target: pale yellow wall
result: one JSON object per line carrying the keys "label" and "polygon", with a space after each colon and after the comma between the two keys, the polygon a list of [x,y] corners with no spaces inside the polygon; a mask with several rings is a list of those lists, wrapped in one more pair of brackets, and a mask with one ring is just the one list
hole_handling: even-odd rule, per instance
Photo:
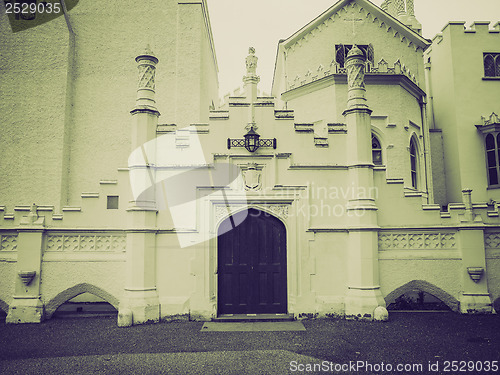
{"label": "pale yellow wall", "polygon": [[443,140],[442,133],[439,129],[435,130],[430,132],[431,151],[432,173],[433,182],[434,190],[434,203],[438,204],[442,206],[447,204],[446,177],[446,172],[444,164]]}
{"label": "pale yellow wall", "polygon": [[71,262],[65,261],[43,261],[42,268],[43,281],[41,284],[41,293],[43,302],[48,303],[60,293],[80,283],[88,283],[105,291],[114,297],[119,300],[123,292],[123,286],[125,279],[125,264],[124,259],[118,260],[111,258],[105,261],[97,261],[91,258],[91,254],[83,254],[80,261],[75,261]]}
{"label": "pale yellow wall", "polygon": [[446,179],[448,202],[461,202],[461,189],[469,188],[473,190],[472,196],[474,202],[485,202],[492,198],[500,199],[499,189],[488,190],[483,136],[474,126],[481,124],[481,116],[489,116],[492,112],[499,113],[500,87],[497,81],[487,81],[482,79],[484,75],[483,52],[500,52],[500,32],[489,30],[487,25],[477,25],[474,31],[469,30],[465,31],[463,23],[449,23],[443,30],[442,35],[435,38],[431,49],[425,55],[431,58],[431,70],[432,90],[435,127],[443,130]]}
{"label": "pale yellow wall", "polygon": [[63,17],[34,28],[13,34],[9,31],[7,18],[2,11],[2,33],[5,37],[0,41],[0,57],[3,67],[0,71],[1,96],[0,113],[2,128],[1,146],[7,156],[2,159],[3,179],[0,185],[1,201],[10,210],[17,204],[56,205],[56,210],[65,205],[79,205],[81,192],[95,192],[101,179],[117,179],[117,168],[126,167],[130,151],[131,117],[129,112],[134,107],[137,84],[137,65],[134,59],[149,44],[160,61],[156,77],[156,102],[164,122],[185,124],[205,121],[210,103],[217,95],[217,72],[205,4],[201,1],[188,4],[159,0],[146,5],[131,1],[110,1],[105,5],[83,0],[69,12],[69,19],[74,32],[74,66],[68,63],[69,41],[67,26]]}
{"label": "pale yellow wall", "polygon": [[[5,259],[1,259],[0,264],[0,298],[5,304],[10,305],[14,294],[15,286],[15,279],[17,276],[15,258],[9,262]],[[15,256],[18,254],[14,254]]]}
{"label": "pale yellow wall", "polygon": [[[461,285],[457,281],[460,275],[461,270],[461,263],[459,260],[445,259],[434,259],[430,257],[421,256],[420,259],[395,259],[379,260],[380,268],[380,277],[381,287],[383,295],[387,295],[397,288],[413,280],[424,280],[430,283],[448,293],[457,299],[459,298],[461,291]],[[404,257],[403,252],[398,255]]]}
{"label": "pale yellow wall", "polygon": [[0,6],[0,76],[0,147],[2,154],[0,161],[1,177],[0,190],[1,204],[46,204],[50,203],[58,205],[61,192],[61,182],[65,153],[63,142],[65,134],[65,109],[67,93],[68,33],[63,16],[34,28],[13,34],[2,2]]}

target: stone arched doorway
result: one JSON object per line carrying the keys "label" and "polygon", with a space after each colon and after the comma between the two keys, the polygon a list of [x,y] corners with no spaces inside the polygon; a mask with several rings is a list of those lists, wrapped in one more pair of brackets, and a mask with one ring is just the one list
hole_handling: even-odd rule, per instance
{"label": "stone arched doorway", "polygon": [[[220,224],[218,231],[218,314],[274,314],[287,313],[287,268],[286,229],[284,224],[277,218],[263,211],[252,208],[232,215]],[[234,229],[232,223],[240,223]]]}

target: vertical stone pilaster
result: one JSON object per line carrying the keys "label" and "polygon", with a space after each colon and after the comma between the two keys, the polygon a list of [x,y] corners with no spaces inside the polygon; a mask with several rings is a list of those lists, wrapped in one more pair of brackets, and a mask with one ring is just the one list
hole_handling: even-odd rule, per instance
{"label": "vertical stone pilaster", "polygon": [[124,294],[120,302],[118,321],[119,327],[158,321],[160,316],[160,306],[156,286],[156,218],[157,212],[155,184],[155,169],[156,147],[155,142],[148,142],[155,139],[159,113],[156,107],[155,96],[155,73],[158,60],[147,46],[145,52],[136,58],[139,73],[136,105],[131,112],[133,117],[132,132],[132,151],[139,149],[137,160],[129,161],[130,182],[135,188],[136,195],[130,203],[128,210],[127,250],[126,272],[127,276]]}
{"label": "vertical stone pilaster", "polygon": [[44,217],[38,217],[36,204],[33,204],[30,214],[21,220],[18,234],[17,257],[15,288],[15,293],[6,320],[7,323],[40,323],[44,318],[44,309],[43,304],[40,298],[40,290],[42,251],[42,242],[44,227]]}
{"label": "vertical stone pilaster", "polygon": [[491,299],[489,294],[486,273],[486,256],[484,244],[484,231],[481,222],[476,222],[480,217],[474,215],[472,202],[471,189],[463,189],[462,194],[465,207],[465,212],[462,218],[462,226],[458,232],[460,236],[460,245],[462,256],[462,269],[463,291],[460,300],[460,313],[492,313],[493,311]]}
{"label": "vertical stone pilaster", "polygon": [[379,280],[377,207],[375,203],[375,194],[371,148],[371,111],[367,105],[364,78],[365,57],[359,48],[354,45],[347,57],[346,62],[348,81],[348,95],[347,108],[344,112],[348,130],[347,134],[349,147],[347,156],[349,169],[348,173],[350,184],[354,190],[352,197],[347,203],[347,212],[349,227],[348,254],[348,288],[345,300],[345,314],[347,319],[360,319],[373,320],[375,309],[380,306],[385,309],[385,303],[380,291]]}

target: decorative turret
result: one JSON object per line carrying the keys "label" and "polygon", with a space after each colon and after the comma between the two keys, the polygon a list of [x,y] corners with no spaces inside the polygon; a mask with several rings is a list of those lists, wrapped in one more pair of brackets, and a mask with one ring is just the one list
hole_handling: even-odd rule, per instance
{"label": "decorative turret", "polygon": [[388,13],[410,28],[414,31],[420,34],[422,30],[422,26],[415,17],[414,6],[414,0],[385,0],[381,5],[381,9]]}
{"label": "decorative turret", "polygon": [[346,59],[346,65],[348,81],[348,94],[347,109],[359,109],[368,108],[366,101],[366,91],[364,82],[365,68],[365,58],[363,53],[355,44],[349,52]]}

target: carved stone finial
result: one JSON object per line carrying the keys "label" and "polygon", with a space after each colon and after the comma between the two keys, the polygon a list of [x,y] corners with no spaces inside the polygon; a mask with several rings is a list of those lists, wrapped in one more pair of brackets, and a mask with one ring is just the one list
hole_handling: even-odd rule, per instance
{"label": "carved stone finial", "polygon": [[157,113],[155,98],[155,87],[156,65],[159,61],[157,57],[155,57],[148,43],[143,53],[136,57],[138,72],[137,94],[136,101],[136,106],[132,112],[133,113],[139,109],[143,110],[144,109],[151,110],[155,113]]}

